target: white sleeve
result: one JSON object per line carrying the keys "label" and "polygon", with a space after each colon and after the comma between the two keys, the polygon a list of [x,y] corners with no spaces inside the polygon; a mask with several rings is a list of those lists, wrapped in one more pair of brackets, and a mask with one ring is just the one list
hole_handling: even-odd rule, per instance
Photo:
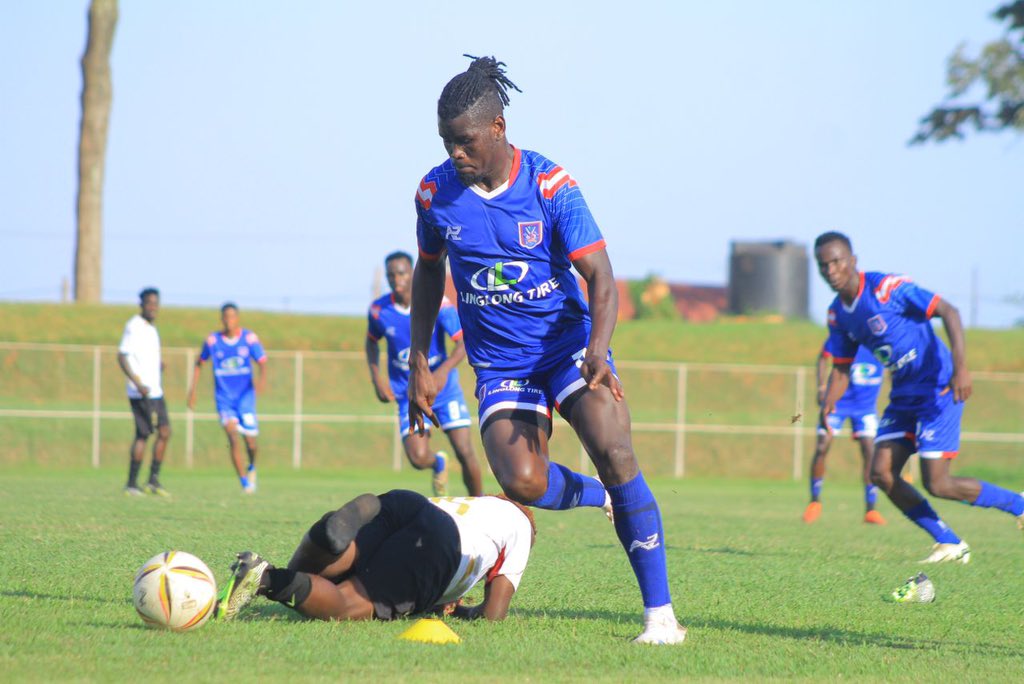
{"label": "white sleeve", "polygon": [[118,350],[120,354],[130,354],[134,351],[133,346],[134,339],[132,321],[131,319],[125,326]]}
{"label": "white sleeve", "polygon": [[517,535],[510,548],[506,547],[506,556],[497,574],[505,577],[512,583],[514,589],[517,590],[527,565],[531,548],[531,531],[528,524],[526,533]]}

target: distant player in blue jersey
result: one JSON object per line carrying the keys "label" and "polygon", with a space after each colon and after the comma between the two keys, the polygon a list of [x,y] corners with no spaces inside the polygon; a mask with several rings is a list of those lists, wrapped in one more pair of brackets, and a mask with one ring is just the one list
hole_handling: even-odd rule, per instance
{"label": "distant player in blue jersey", "polygon": [[[866,347],[859,347],[850,370],[850,385],[836,405],[835,412],[827,415],[828,427],[819,427],[815,454],[812,462],[810,483],[811,499],[802,516],[805,523],[814,523],[821,514],[820,498],[825,474],[825,461],[834,435],[840,432],[844,423],[849,419],[853,437],[859,444],[861,450],[863,481],[865,489],[865,523],[885,525],[884,517],[875,509],[877,498],[877,487],[871,482],[870,467],[878,422],[876,411],[877,397],[882,383],[883,367]],[[824,402],[831,357],[826,342],[817,359],[818,405],[822,406]]]}
{"label": "distant player in blue jersey", "polygon": [[[950,464],[959,452],[960,423],[965,402],[972,393],[971,377],[967,365],[964,334],[957,308],[903,276],[858,271],[850,240],[842,233],[828,232],[816,238],[815,255],[821,275],[838,295],[827,312],[830,334],[828,345],[834,363],[819,420],[824,426],[849,384],[850,368],[858,345],[867,346],[891,373],[890,403],[881,418],[872,465],[872,479],[910,520],[934,537],[935,544],[925,563],[952,561],[967,563],[971,557],[968,545],[948,527],[915,488],[899,476],[907,460],[916,450],[919,454],[923,484],[931,495],[980,507],[997,508],[1015,516],[1024,530],[1024,496],[977,479],[951,476]],[[950,341],[951,351],[935,334],[929,319],[939,316]]]}
{"label": "distant player in blue jersey", "polygon": [[[447,456],[443,451],[431,452],[428,434],[410,433],[408,390],[410,335],[410,310],[413,261],[411,255],[404,252],[394,252],[385,258],[386,273],[391,293],[378,298],[370,307],[365,352],[371,380],[378,399],[384,403],[396,401],[399,426],[407,459],[417,469],[432,469],[432,483],[435,496],[445,496],[448,476]],[[464,483],[470,496],[482,496],[482,486],[480,464],[474,452],[470,435],[471,418],[459,382],[457,366],[466,356],[462,329],[455,307],[445,300],[442,304],[430,342],[429,365],[437,387],[441,388],[432,407],[439,420],[439,427],[446,433],[462,469]],[[382,337],[387,340],[388,371],[386,380],[379,367],[379,341]],[[449,356],[446,351],[445,334],[453,340],[454,346]]]}
{"label": "distant player in blue jersey", "polygon": [[[667,578],[664,536],[659,508],[641,473],[631,443],[629,413],[609,348],[617,314],[617,289],[605,242],[574,179],[561,167],[537,153],[516,148],[508,143],[503,108],[508,102],[507,89],[515,87],[494,58],[474,58],[468,70],[449,81],[438,100],[438,129],[449,158],[424,177],[415,194],[420,255],[414,272],[410,366],[410,421],[422,430],[425,417],[439,424],[432,407],[438,391],[428,361],[433,325],[445,288],[445,256],[450,264],[470,362],[476,371],[481,435],[492,470],[509,498],[535,507],[562,510],[579,506],[604,507],[609,496],[616,531],[635,573],[644,604],[645,625],[637,643],[681,643],[686,636],[673,611]],[[605,483],[549,461],[552,407],[572,426]],[[572,266],[588,284],[589,305],[584,301]]]}
{"label": "distant player in blue jersey", "polygon": [[[240,326],[238,307],[233,303],[225,303],[221,309],[222,330],[208,335],[196,362],[188,397],[188,408],[194,409],[202,363],[211,360],[213,367],[216,408],[228,439],[231,457],[242,487],[246,493],[255,493],[257,484],[256,464],[258,425],[256,414],[256,395],[264,391],[267,378],[266,363],[267,357],[259,338],[255,333]],[[243,460],[241,451],[243,440],[248,456],[248,466]],[[254,382],[253,365],[260,370]]]}

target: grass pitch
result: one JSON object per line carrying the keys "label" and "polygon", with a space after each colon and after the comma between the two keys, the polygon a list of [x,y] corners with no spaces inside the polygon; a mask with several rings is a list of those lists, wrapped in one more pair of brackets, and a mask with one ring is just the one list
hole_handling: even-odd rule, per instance
{"label": "grass pitch", "polygon": [[682,647],[637,647],[628,642],[640,629],[640,596],[612,529],[597,509],[538,514],[539,539],[509,619],[501,624],[450,622],[464,643],[436,647],[397,640],[409,622],[346,624],[305,622],[283,607],[262,600],[233,623],[211,623],[192,633],[176,634],[144,628],[131,606],[131,580],[137,567],[156,552],[177,547],[204,558],[222,583],[233,552],[251,548],[283,564],[305,530],[323,512],[362,492],[404,487],[425,491],[426,476],[418,473],[262,471],[258,496],[243,497],[226,468],[185,473],[171,469],[164,477],[174,499],[127,499],[120,496],[121,471],[6,469],[0,485],[0,667],[5,681],[101,680],[368,681],[665,681],[686,678],[784,678],[931,681],[1009,681],[1024,671],[1024,601],[1020,589],[1024,538],[1008,515],[944,502],[935,504],[949,523],[971,543],[975,555],[971,565],[928,568],[938,590],[935,604],[896,606],[881,598],[920,568],[914,563],[927,552],[929,539],[884,503],[880,507],[891,523],[882,529],[861,524],[860,487],[827,482],[823,517],[812,527],[800,523],[806,486],[795,483],[703,480],[653,481],[665,518],[671,583],[677,611],[691,632]]}

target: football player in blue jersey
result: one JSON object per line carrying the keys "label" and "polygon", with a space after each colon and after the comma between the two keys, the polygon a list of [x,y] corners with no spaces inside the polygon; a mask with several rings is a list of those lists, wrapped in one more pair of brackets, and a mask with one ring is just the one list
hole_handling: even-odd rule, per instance
{"label": "football player in blue jersey", "polygon": [[[417,469],[431,469],[434,496],[445,496],[448,477],[447,456],[443,451],[431,452],[429,434],[412,433],[409,429],[408,390],[410,335],[410,313],[413,261],[410,254],[399,251],[385,257],[386,276],[391,292],[375,300],[370,307],[365,352],[371,380],[377,397],[383,404],[395,400],[405,453],[410,463]],[[466,356],[462,329],[455,307],[444,299],[431,337],[429,365],[439,392],[432,407],[439,420],[439,428],[446,433],[453,450],[462,467],[463,481],[470,496],[482,496],[481,468],[472,445],[470,434],[471,419],[459,382],[457,366]],[[387,340],[388,371],[386,380],[379,367],[379,341],[382,337]],[[454,346],[449,356],[446,351],[445,334],[453,340]]]}
{"label": "football player in blue jersey", "polygon": [[[617,535],[635,573],[644,605],[644,628],[636,643],[680,644],[687,633],[674,616],[667,575],[664,536],[659,508],[639,468],[631,441],[629,412],[609,347],[617,315],[617,288],[603,238],[574,179],[564,169],[539,154],[509,145],[503,112],[512,83],[494,57],[477,58],[445,86],[438,101],[438,130],[449,158],[422,178],[415,197],[420,258],[414,270],[410,367],[410,416],[414,429],[423,429],[425,418],[438,423],[433,407],[438,389],[428,361],[432,331],[445,286],[446,256],[451,268],[469,361],[476,371],[481,435],[491,468],[506,494],[515,501],[541,508],[562,510],[579,506],[610,507]],[[579,474],[549,460],[548,444],[555,408],[574,430],[598,470],[601,480]],[[583,298],[573,267],[587,283],[590,305]]]}
{"label": "football player in blue jersey", "polygon": [[[237,305],[229,302],[221,307],[222,330],[209,334],[194,367],[187,403],[189,409],[194,410],[198,383],[203,362],[211,361],[213,368],[216,407],[223,428],[228,439],[230,454],[243,491],[250,494],[256,492],[257,480],[256,466],[258,425],[256,414],[256,396],[265,390],[267,379],[267,357],[257,334],[241,327]],[[244,463],[241,451],[243,442],[247,452],[249,464]],[[260,370],[254,383],[253,374],[254,365]]]}
{"label": "football player in blue jersey", "polygon": [[[981,480],[951,475],[950,466],[959,451],[960,423],[965,401],[972,395],[972,384],[966,356],[965,338],[959,314],[954,306],[903,276],[859,271],[849,238],[838,232],[827,232],[817,237],[814,250],[820,274],[837,294],[828,312],[829,337],[828,348],[834,359],[826,394],[819,420],[824,427],[849,383],[850,367],[858,345],[867,346],[891,373],[892,383],[890,402],[880,422],[871,469],[872,480],[909,519],[930,534],[936,543],[924,563],[969,562],[970,547],[944,523],[917,490],[899,476],[908,459],[916,450],[920,457],[922,481],[930,495],[986,508],[996,508],[1013,515],[1024,530],[1024,496]],[[940,317],[950,342],[950,349],[936,336],[929,319]]]}
{"label": "football player in blue jersey", "polygon": [[[828,429],[819,426],[815,453],[811,466],[810,484],[811,500],[804,511],[803,520],[807,523],[814,523],[821,514],[821,494],[826,469],[825,462],[834,435],[840,432],[845,421],[850,420],[853,438],[859,443],[862,460],[862,471],[865,496],[865,523],[881,525],[887,524],[884,518],[875,508],[877,497],[877,487],[871,482],[870,467],[878,423],[876,411],[877,397],[882,383],[883,367],[865,347],[859,347],[850,371],[850,386],[836,404],[835,412],[828,415]],[[817,398],[820,407],[824,402],[825,394],[832,355],[823,347],[817,358],[816,374],[818,387]]]}

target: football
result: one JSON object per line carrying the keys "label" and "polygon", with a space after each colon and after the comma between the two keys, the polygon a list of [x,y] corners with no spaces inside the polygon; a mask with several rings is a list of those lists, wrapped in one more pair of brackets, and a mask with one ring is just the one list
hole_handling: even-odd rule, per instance
{"label": "football", "polygon": [[179,551],[167,551],[152,557],[139,569],[134,578],[133,599],[136,611],[145,623],[152,627],[181,631],[191,630],[202,626],[212,615],[216,600],[216,586],[214,576],[203,561],[191,554]]}

